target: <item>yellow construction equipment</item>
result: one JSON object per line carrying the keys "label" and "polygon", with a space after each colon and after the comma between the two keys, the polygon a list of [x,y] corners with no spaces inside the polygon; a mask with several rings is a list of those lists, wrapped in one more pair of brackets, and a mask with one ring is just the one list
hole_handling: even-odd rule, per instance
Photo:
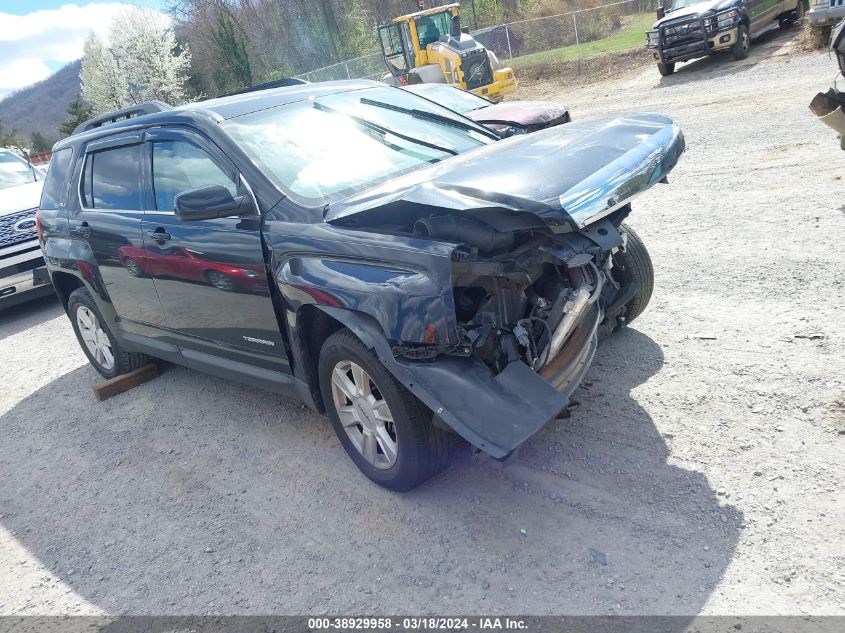
{"label": "yellow construction equipment", "polygon": [[424,10],[394,18],[391,22],[378,28],[384,60],[390,72],[384,80],[394,85],[404,85],[416,83],[447,83],[497,102],[516,88],[516,80],[512,68],[502,67],[495,55],[480,44],[470,35],[468,28],[461,28],[459,14],[460,4],[456,3]]}

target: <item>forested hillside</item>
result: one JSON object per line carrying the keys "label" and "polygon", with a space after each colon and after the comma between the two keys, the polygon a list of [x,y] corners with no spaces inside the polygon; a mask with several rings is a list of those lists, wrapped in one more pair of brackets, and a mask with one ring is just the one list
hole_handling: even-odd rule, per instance
{"label": "forested hillside", "polygon": [[79,60],[67,65],[46,79],[14,93],[0,101],[0,119],[8,130],[14,128],[21,137],[29,139],[33,132],[38,132],[51,143],[59,138],[58,125],[67,118],[67,106],[78,96],[80,87],[79,76],[81,65]]}

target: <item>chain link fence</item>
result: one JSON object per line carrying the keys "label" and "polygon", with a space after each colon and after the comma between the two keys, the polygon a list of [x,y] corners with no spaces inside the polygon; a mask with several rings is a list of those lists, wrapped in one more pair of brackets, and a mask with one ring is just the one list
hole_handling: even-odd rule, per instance
{"label": "chain link fence", "polygon": [[[656,9],[661,0],[624,0],[614,3],[582,9],[560,14],[517,21],[485,28],[472,32],[473,38],[503,61],[512,61],[516,71],[522,66],[575,62],[592,57],[645,47],[645,33],[656,19]],[[297,75],[297,77],[311,82],[350,79],[381,79],[387,72],[380,51]]]}

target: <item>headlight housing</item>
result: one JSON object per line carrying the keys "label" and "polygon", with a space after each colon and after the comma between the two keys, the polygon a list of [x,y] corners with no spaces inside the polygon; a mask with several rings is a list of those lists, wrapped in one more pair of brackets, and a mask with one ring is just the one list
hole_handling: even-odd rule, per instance
{"label": "headlight housing", "polygon": [[717,28],[721,30],[729,28],[733,26],[739,17],[739,12],[735,9],[732,9],[716,14],[717,22]]}
{"label": "headlight housing", "polygon": [[652,47],[657,47],[659,43],[659,35],[657,31],[650,31],[646,33],[646,45]]}

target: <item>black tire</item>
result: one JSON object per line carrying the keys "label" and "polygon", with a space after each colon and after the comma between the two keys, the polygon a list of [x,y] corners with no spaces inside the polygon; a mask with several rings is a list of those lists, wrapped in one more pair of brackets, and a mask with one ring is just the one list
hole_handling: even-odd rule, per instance
{"label": "black tire", "polygon": [[659,73],[663,76],[668,76],[673,74],[675,70],[675,63],[658,63],[657,65]]}
{"label": "black tire", "polygon": [[[361,343],[350,330],[342,329],[327,338],[320,352],[318,372],[321,392],[328,416],[341,443],[352,460],[367,477],[381,486],[396,491],[410,490],[442,470],[447,465],[456,437],[448,431],[433,425],[431,412],[397,381],[381,363],[374,352]],[[369,462],[354,443],[341,422],[333,396],[332,377],[335,367],[346,362],[355,363],[367,373],[375,389],[386,403],[392,416],[396,442],[396,459],[389,468],[379,468]]]}
{"label": "black tire", "polygon": [[644,311],[650,300],[654,285],[654,271],[652,262],[648,252],[642,240],[633,229],[623,223],[620,231],[627,236],[627,244],[625,250],[618,251],[613,258],[614,279],[621,284],[623,288],[629,283],[635,284],[636,293],[633,297],[624,307],[624,317],[626,323],[630,323]]}
{"label": "black tire", "polygon": [[[112,378],[138,368],[149,362],[149,357],[144,354],[128,352],[121,347],[107,326],[101,314],[89,292],[86,288],[79,288],[71,293],[68,300],[68,314],[73,328],[79,343],[88,360],[97,371],[106,378]],[[96,317],[99,326],[108,338],[113,358],[113,367],[107,367],[92,354],[84,338],[78,322],[78,310],[83,307]]]}
{"label": "black tire", "polygon": [[750,46],[750,37],[747,26],[741,23],[738,28],[738,33],[737,42],[734,43],[731,48],[731,53],[734,59],[738,61],[745,59],[749,56]]}
{"label": "black tire", "polygon": [[780,30],[786,30],[795,24],[799,24],[803,21],[806,11],[806,7],[803,0],[799,0],[795,11],[782,14],[778,18]]}

